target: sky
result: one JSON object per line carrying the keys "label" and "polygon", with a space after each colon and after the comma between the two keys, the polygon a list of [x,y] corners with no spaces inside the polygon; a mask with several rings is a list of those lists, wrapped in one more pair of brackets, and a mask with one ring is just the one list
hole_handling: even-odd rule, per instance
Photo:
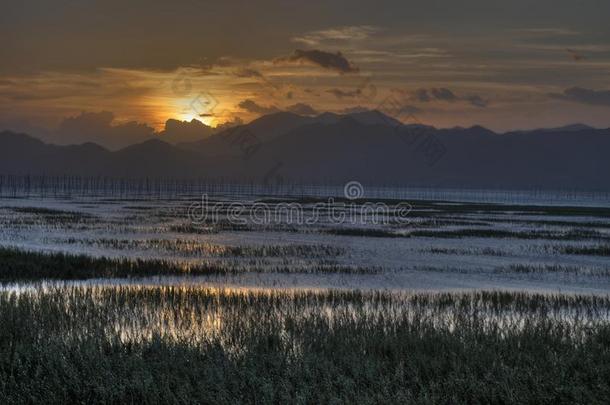
{"label": "sky", "polygon": [[607,0],[525,0],[327,1],[210,1],[196,0],[164,1],[25,0],[2,3],[0,15],[0,126],[54,129],[82,116],[105,120],[105,125],[147,127],[160,132],[168,119],[190,121],[194,118],[212,126],[244,122],[278,110],[310,115],[328,111],[340,113],[375,108],[404,122],[419,122],[441,127],[482,125],[497,131],[560,126],[578,122],[605,128],[610,127],[610,4]]}

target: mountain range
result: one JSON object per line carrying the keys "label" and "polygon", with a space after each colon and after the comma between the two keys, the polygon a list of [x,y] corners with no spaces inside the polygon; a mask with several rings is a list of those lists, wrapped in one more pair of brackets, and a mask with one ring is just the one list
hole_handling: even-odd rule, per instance
{"label": "mountain range", "polygon": [[436,187],[577,189],[582,190],[610,190],[610,161],[607,156],[610,149],[610,129],[596,129],[580,124],[560,128],[517,131],[499,134],[482,127],[439,129],[424,125],[404,125],[378,111],[367,111],[346,115],[326,113],[313,117],[281,112],[263,116],[249,123],[222,130],[198,141],[172,144],[157,139],[149,140],[112,151],[93,143],[63,146],[46,143],[29,135],[6,131],[0,134],[0,174],[31,174],[129,177],[220,178],[229,181],[270,182],[338,183],[353,180],[369,184]]}

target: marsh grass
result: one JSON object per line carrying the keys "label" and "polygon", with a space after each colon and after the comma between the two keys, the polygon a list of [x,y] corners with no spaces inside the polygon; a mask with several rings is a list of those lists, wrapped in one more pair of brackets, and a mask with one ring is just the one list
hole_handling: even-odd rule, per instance
{"label": "marsh grass", "polygon": [[196,257],[272,257],[320,257],[324,258],[341,256],[347,252],[344,248],[321,244],[300,244],[237,246],[213,244],[203,241],[184,239],[127,239],[105,238],[92,239],[86,238],[68,238],[60,241],[64,243],[107,248],[118,250],[152,250],[156,252],[162,251]]}
{"label": "marsh grass", "polygon": [[101,221],[97,216],[88,213],[76,211],[63,210],[40,207],[2,207],[13,212],[18,215],[8,216],[4,215],[0,216],[0,220],[6,225],[12,226],[16,225],[27,226],[51,226],[74,225],[94,224]]}
{"label": "marsh grass", "polygon": [[396,232],[389,230],[374,228],[350,228],[347,227],[343,228],[333,228],[323,229],[322,232],[327,234],[341,236],[371,237],[378,238],[400,238],[405,236]]}
{"label": "marsh grass", "polygon": [[478,255],[491,256],[502,257],[510,255],[505,251],[488,247],[482,248],[456,248],[435,247],[431,247],[418,250],[423,253],[437,254],[452,255]]}
{"label": "marsh grass", "polygon": [[21,214],[33,215],[47,218],[48,219],[54,219],[58,220],[62,219],[66,221],[84,220],[96,218],[91,214],[83,212],[77,211],[53,209],[49,208],[41,207],[9,207],[7,208],[16,213]]}
{"label": "marsh grass", "polygon": [[[327,255],[341,255],[343,249],[316,245],[288,245],[284,246],[235,247],[232,256],[225,251],[226,247],[220,247],[217,253],[221,257],[229,257],[234,260],[223,262],[203,260],[193,262],[178,262],[171,260],[154,259],[93,257],[85,255],[76,255],[61,253],[42,253],[9,248],[0,248],[0,283],[30,280],[82,280],[98,278],[144,278],[154,276],[192,276],[227,275],[245,273],[306,273],[311,274],[324,273],[378,274],[382,271],[381,267],[339,264]],[[240,254],[246,256],[247,260],[239,261],[235,258]],[[311,255],[319,255],[318,259],[311,259]],[[290,257],[289,252],[299,257]]]}
{"label": "marsh grass", "polygon": [[384,292],[239,290],[192,287],[121,287],[98,287],[29,288],[0,292],[0,403],[42,402],[54,403],[490,403],[604,403],[610,395],[610,301],[608,297],[527,294],[495,292],[398,295]]}
{"label": "marsh grass", "polygon": [[0,248],[0,281],[7,282],[22,280],[39,280],[43,279],[60,280],[79,280],[95,278],[117,278],[144,277],[158,275],[211,274],[220,272],[213,267],[203,266],[195,268],[187,268],[171,262],[162,260],[118,259],[59,253],[41,253],[8,248]]}
{"label": "marsh grass", "polygon": [[598,245],[596,246],[557,246],[553,248],[560,253],[575,255],[600,256],[610,256],[610,245]]}
{"label": "marsh grass", "polygon": [[603,240],[608,239],[608,235],[594,230],[578,228],[558,231],[538,230],[524,230],[520,231],[516,230],[498,229],[463,228],[452,230],[421,230],[411,231],[408,235],[415,237],[450,238],[466,238],[470,237],[483,238],[508,238],[532,240],[538,239],[557,240]]}
{"label": "marsh grass", "polygon": [[602,269],[554,264],[512,264],[510,265],[496,268],[494,272],[501,273],[519,273],[530,274],[534,273],[543,274],[547,273],[554,274],[577,275],[581,275],[605,277],[610,276],[610,268]]}
{"label": "marsh grass", "polygon": [[306,225],[298,226],[288,223],[283,223],[279,222],[267,224],[239,223],[232,222],[226,219],[220,219],[216,221],[210,221],[207,223],[199,225],[190,223],[176,224],[170,226],[169,229],[172,232],[187,234],[212,234],[224,232],[278,232],[307,233]]}

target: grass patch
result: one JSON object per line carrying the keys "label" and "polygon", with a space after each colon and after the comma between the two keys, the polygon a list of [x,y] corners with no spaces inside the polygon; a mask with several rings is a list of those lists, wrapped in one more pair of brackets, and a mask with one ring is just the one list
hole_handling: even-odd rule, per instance
{"label": "grass patch", "polygon": [[161,275],[214,274],[222,272],[220,268],[208,266],[195,266],[188,268],[164,260],[117,259],[92,257],[84,255],[73,255],[61,253],[40,253],[7,248],[0,248],[0,281],[7,282],[26,280],[52,279],[57,280],[81,280],[95,278],[119,278],[142,277]]}
{"label": "grass patch", "polygon": [[[382,268],[345,265],[339,264],[325,258],[343,254],[344,249],[321,245],[291,245],[287,246],[236,247],[233,256],[243,256],[253,258],[249,261],[241,262],[231,262],[203,261],[196,263],[182,264],[167,260],[151,259],[137,259],[96,257],[58,253],[40,253],[8,248],[0,248],[0,282],[32,281],[37,280],[83,280],[95,278],[139,278],[155,276],[192,276],[248,273],[330,273],[375,274],[380,273]],[[294,257],[308,258],[318,255],[322,260],[308,261],[304,263],[296,263]],[[284,264],[264,263],[268,257],[283,258]],[[217,252],[219,257],[229,257],[229,252]]]}
{"label": "grass patch", "polygon": [[562,265],[556,264],[541,264],[537,265],[523,264],[512,264],[508,266],[495,268],[495,273],[511,273],[534,274],[555,274],[578,275],[595,276],[606,277],[610,276],[610,269],[596,269]]}
{"label": "grass patch", "polygon": [[4,222],[8,225],[48,225],[57,226],[79,224],[77,225],[93,224],[99,222],[100,219],[94,215],[88,213],[76,211],[68,211],[55,209],[36,207],[6,207],[18,214],[23,214]]}
{"label": "grass patch", "polygon": [[344,255],[346,251],[344,248],[321,244],[293,244],[240,246],[218,245],[203,241],[183,239],[121,239],[107,238],[91,239],[67,238],[58,240],[62,243],[75,244],[107,248],[115,250],[129,250],[133,251],[140,250],[173,253],[191,257],[222,257],[226,258],[237,257],[267,257],[271,258],[288,257],[297,257],[304,258],[319,257],[324,258]]}
{"label": "grass patch", "polygon": [[0,293],[0,370],[2,403],[422,403],[605,403],[610,394],[610,328],[607,321],[610,305],[608,297],[530,295],[521,293],[428,294],[401,296],[378,292],[296,292],[225,290],[191,287],[136,287],[69,288]]}
{"label": "grass patch", "polygon": [[72,218],[76,217],[85,218],[92,218],[93,216],[87,213],[76,211],[70,211],[55,209],[40,207],[9,207],[7,208],[17,213],[26,214],[55,217],[68,217]]}
{"label": "grass patch", "polygon": [[506,252],[498,249],[488,248],[479,248],[481,249],[473,248],[466,249],[450,248],[440,248],[432,247],[430,248],[420,249],[420,252],[425,253],[437,254],[456,255],[481,255],[503,257],[501,256],[506,256],[509,254]]}
{"label": "grass patch", "polygon": [[565,231],[519,231],[496,229],[488,229],[462,228],[464,229],[434,231],[436,230],[418,230],[410,232],[409,235],[415,237],[454,238],[466,238],[470,237],[483,238],[508,238],[534,240],[535,239],[562,240],[600,240],[607,239],[606,235],[594,230],[582,229],[573,229]]}
{"label": "grass patch", "polygon": [[599,245],[597,246],[556,246],[554,247],[557,252],[565,254],[577,255],[600,256],[610,256],[610,245]]}
{"label": "grass patch", "polygon": [[384,238],[400,238],[406,236],[392,231],[380,229],[366,228],[332,228],[323,230],[323,234],[324,233],[332,235],[347,236],[367,237]]}

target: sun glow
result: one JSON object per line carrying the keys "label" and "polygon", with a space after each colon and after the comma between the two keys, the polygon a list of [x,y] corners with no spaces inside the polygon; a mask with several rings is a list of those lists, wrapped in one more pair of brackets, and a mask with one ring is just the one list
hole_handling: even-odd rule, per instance
{"label": "sun glow", "polygon": [[200,121],[209,126],[215,123],[214,117],[212,115],[212,110],[213,108],[207,100],[200,97],[190,97],[186,98],[175,99],[172,106],[173,113],[169,114],[175,118],[184,121],[191,121],[194,119]]}
{"label": "sun glow", "polygon": [[193,120],[197,120],[209,126],[214,126],[215,122],[214,118],[212,117],[202,117],[195,113],[182,113],[177,115],[177,119],[179,119],[183,121],[187,121],[189,122]]}

